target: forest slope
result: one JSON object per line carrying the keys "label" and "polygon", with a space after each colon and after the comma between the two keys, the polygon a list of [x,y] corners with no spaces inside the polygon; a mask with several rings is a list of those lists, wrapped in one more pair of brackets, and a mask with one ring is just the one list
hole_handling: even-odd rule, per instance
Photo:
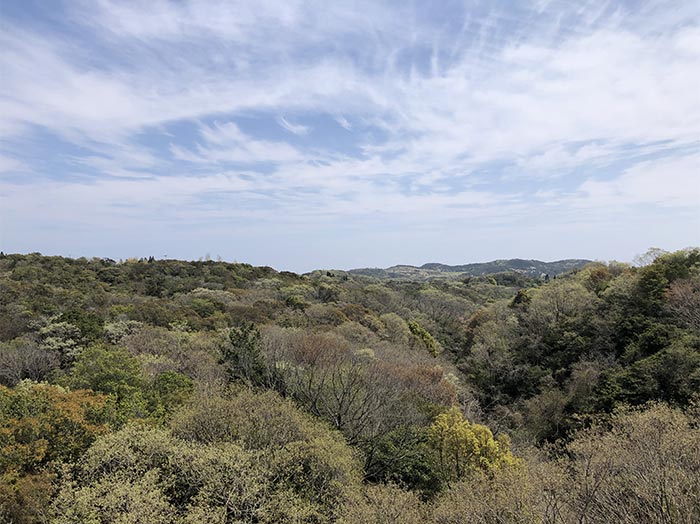
{"label": "forest slope", "polygon": [[563,522],[696,522],[700,517],[697,406],[700,378],[700,250],[693,249],[662,255],[646,267],[592,263],[546,281],[511,272],[448,279],[386,280],[351,273],[320,271],[304,275],[213,261],[74,259],[28,255],[0,255],[0,518],[13,522],[224,522]]}

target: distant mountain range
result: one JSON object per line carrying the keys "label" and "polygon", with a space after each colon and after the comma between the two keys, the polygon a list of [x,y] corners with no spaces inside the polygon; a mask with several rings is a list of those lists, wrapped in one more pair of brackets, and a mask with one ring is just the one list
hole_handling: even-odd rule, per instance
{"label": "distant mountain range", "polygon": [[437,263],[428,263],[419,267],[408,265],[398,265],[387,268],[362,268],[349,270],[348,274],[369,276],[382,279],[405,279],[420,280],[438,277],[454,278],[461,276],[481,276],[505,272],[515,272],[531,277],[538,277],[542,275],[553,276],[583,267],[592,261],[584,259],[569,259],[550,262],[536,260],[510,259],[508,260],[498,260],[482,263],[475,263],[453,266]]}

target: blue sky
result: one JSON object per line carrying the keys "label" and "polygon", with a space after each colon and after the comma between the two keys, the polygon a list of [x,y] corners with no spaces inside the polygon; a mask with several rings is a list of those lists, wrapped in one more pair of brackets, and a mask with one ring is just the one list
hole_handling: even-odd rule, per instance
{"label": "blue sky", "polygon": [[193,259],[209,256],[298,271],[427,262],[460,263],[515,257],[549,260],[572,257],[626,260],[654,245],[670,250],[700,244],[700,5],[695,1],[604,2],[517,1],[363,2],[194,0],[134,2],[101,0],[40,2],[4,0],[0,6],[0,244],[2,251],[121,258],[147,256]]}

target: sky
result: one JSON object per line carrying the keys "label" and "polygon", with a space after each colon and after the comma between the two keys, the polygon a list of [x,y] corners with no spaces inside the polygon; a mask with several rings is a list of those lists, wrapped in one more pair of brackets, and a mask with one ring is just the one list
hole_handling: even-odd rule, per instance
{"label": "sky", "polygon": [[700,245],[700,1],[600,2],[542,0],[410,1],[187,0],[135,2],[103,0],[1,0],[0,5],[0,251],[111,258],[144,257],[194,259],[206,256],[296,271],[436,262],[458,264],[506,258],[629,260],[653,246],[671,250]]}

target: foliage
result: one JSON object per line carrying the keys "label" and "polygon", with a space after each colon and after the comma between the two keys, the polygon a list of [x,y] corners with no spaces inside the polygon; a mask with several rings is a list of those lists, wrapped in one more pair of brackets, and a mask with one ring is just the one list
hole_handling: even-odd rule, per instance
{"label": "foliage", "polygon": [[510,442],[505,435],[495,439],[490,429],[483,425],[471,423],[463,418],[462,414],[456,406],[437,416],[434,422],[428,429],[428,438],[431,445],[438,453],[442,474],[447,481],[464,478],[476,470],[488,470],[515,466],[519,463],[510,451]]}
{"label": "foliage", "polygon": [[109,395],[115,400],[120,420],[124,422],[133,417],[144,417],[148,415],[147,404],[143,389],[143,380],[140,363],[127,350],[118,347],[102,345],[96,345],[83,350],[77,359],[70,373],[65,380],[66,384],[75,389],[89,389]]}
{"label": "foliage", "polygon": [[411,333],[419,339],[425,346],[425,347],[433,357],[437,357],[439,353],[438,345],[435,339],[428,331],[415,321],[408,321],[408,327]]}
{"label": "foliage", "polygon": [[592,523],[617,522],[623,523],[650,522],[697,522],[700,517],[700,493],[697,488],[700,484],[700,430],[697,426],[697,411],[688,413],[659,404],[654,404],[645,409],[619,409],[607,423],[599,423],[577,434],[572,442],[566,446],[568,471],[568,488],[571,494],[568,502],[571,512]]}
{"label": "foliage", "polygon": [[14,390],[0,386],[0,463],[0,471],[4,473],[15,472],[37,472],[50,461],[72,461],[78,458],[98,435],[107,431],[110,413],[110,407],[105,396],[86,391],[69,391],[57,386],[23,381]]}
{"label": "foliage", "polygon": [[228,341],[222,346],[222,362],[226,367],[231,380],[241,379],[250,384],[259,385],[263,383],[266,373],[266,367],[260,352],[260,332],[251,322],[239,327],[232,327],[228,334]]}
{"label": "foliage", "polygon": [[158,374],[154,379],[147,391],[147,396],[150,403],[149,410],[157,418],[173,412],[189,399],[194,391],[194,383],[191,378],[176,371],[170,370],[166,370]]}
{"label": "foliage", "polygon": [[106,397],[87,391],[67,391],[59,387],[22,380],[13,390],[0,385],[0,520],[11,522],[38,522],[42,517],[54,490],[54,475],[50,464],[57,462],[71,462],[79,458],[95,439],[108,431],[111,412]]}
{"label": "foliage", "polygon": [[366,478],[373,482],[391,483],[409,488],[418,492],[423,498],[428,499],[436,495],[443,487],[445,479],[442,473],[439,454],[429,442],[427,429],[422,427],[402,426],[375,440],[371,445],[366,448],[365,471]]}
{"label": "foliage", "polygon": [[392,273],[319,271],[304,275],[210,261],[75,259],[28,254],[0,256],[0,519],[15,522],[465,522],[697,522],[697,405],[700,388],[700,333],[697,320],[700,250],[688,249],[674,253],[652,251],[638,267],[617,263],[565,261],[549,277],[527,273],[540,267],[530,261],[502,261],[491,266],[394,268]]}
{"label": "foliage", "polygon": [[[354,454],[336,434],[315,424],[310,417],[299,412],[294,406],[271,393],[260,395],[245,391],[230,399],[219,398],[207,403],[194,403],[178,414],[173,424],[175,433],[131,425],[97,442],[79,463],[72,482],[66,483],[55,504],[56,522],[82,522],[102,513],[101,522],[119,522],[119,508],[129,507],[129,517],[134,521],[162,517],[164,522],[173,522],[174,515],[184,514],[185,521],[195,521],[203,515],[223,514],[226,522],[281,522],[302,515],[316,522],[324,522],[342,510],[359,486],[358,466]],[[103,510],[114,511],[113,516],[105,516]]]}
{"label": "foliage", "polygon": [[547,511],[542,512],[543,506],[538,498],[536,491],[545,487],[532,483],[534,479],[524,470],[511,468],[493,473],[477,472],[468,480],[462,480],[451,485],[449,490],[436,501],[432,516],[436,524],[459,524],[466,521],[477,524],[493,524],[497,523],[518,524],[534,524],[544,522],[556,522]]}
{"label": "foliage", "polygon": [[340,524],[421,524],[426,522],[427,511],[416,494],[403,490],[392,484],[369,486],[363,490],[362,497],[355,501],[343,517],[339,520]]}

